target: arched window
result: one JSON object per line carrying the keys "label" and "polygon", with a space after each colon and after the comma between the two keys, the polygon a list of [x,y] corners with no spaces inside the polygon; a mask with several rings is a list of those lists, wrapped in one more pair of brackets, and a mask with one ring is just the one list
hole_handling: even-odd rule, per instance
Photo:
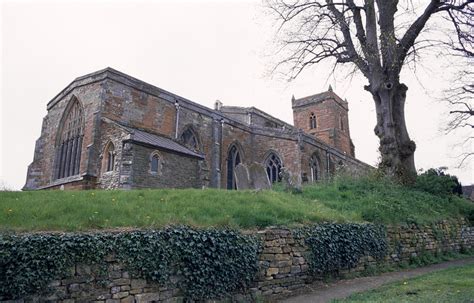
{"label": "arched window", "polygon": [[316,117],[314,113],[311,113],[310,118],[310,129],[313,129],[317,128],[317,124]]}
{"label": "arched window", "polygon": [[235,177],[234,176],[235,167],[239,164],[241,163],[241,156],[239,151],[236,145],[232,145],[228,152],[227,163],[227,189],[236,189]]}
{"label": "arched window", "polygon": [[343,130],[344,130],[344,126],[343,115],[341,115],[339,116],[340,124],[340,129]]}
{"label": "arched window", "polygon": [[320,180],[320,169],[319,160],[316,154],[313,154],[310,160],[310,170],[311,182],[316,182],[314,181]]}
{"label": "arched window", "polygon": [[198,151],[199,149],[199,144],[196,136],[194,132],[191,127],[189,127],[183,132],[180,138],[180,142],[187,147],[195,151]]}
{"label": "arched window", "polygon": [[107,172],[112,171],[114,170],[115,162],[115,153],[114,146],[112,142],[110,142],[107,146],[107,147],[104,154],[106,158],[105,159],[105,171]]}
{"label": "arched window", "polygon": [[269,178],[269,179],[272,183],[281,181],[281,172],[282,164],[280,159],[276,154],[272,152],[268,156],[265,162],[266,171]]}
{"label": "arched window", "polygon": [[150,169],[151,173],[158,173],[159,169],[160,159],[159,155],[155,153],[156,154],[152,154],[150,161]]}
{"label": "arched window", "polygon": [[63,114],[56,143],[55,172],[55,178],[58,179],[67,177],[79,174],[82,146],[84,117],[82,108],[78,100],[74,99]]}

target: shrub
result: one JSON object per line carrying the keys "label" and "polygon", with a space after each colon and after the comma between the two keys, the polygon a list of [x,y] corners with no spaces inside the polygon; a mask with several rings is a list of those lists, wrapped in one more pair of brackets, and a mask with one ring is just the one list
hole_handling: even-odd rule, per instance
{"label": "shrub", "polygon": [[444,196],[453,194],[462,195],[462,185],[458,180],[456,176],[452,176],[448,174],[444,173],[444,168],[440,168],[436,169],[432,168],[418,176],[415,185],[416,189],[425,191],[435,195]]}

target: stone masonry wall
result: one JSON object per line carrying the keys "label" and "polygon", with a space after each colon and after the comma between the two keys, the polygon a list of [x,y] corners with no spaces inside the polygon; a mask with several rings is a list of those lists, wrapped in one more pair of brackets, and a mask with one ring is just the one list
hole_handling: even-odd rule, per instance
{"label": "stone masonry wall", "polygon": [[[363,257],[359,262],[359,266],[354,269],[344,271],[340,273],[361,272],[372,266],[379,264],[394,265],[404,262],[409,262],[412,258],[421,256],[427,253],[436,254],[452,252],[459,252],[463,250],[470,250],[474,248],[474,227],[468,226],[462,221],[456,223],[444,222],[431,226],[392,226],[387,228],[389,247],[388,253],[385,259],[379,262],[370,256]],[[286,295],[297,289],[301,288],[318,278],[309,276],[309,266],[307,257],[310,252],[303,239],[294,236],[290,229],[272,229],[260,232],[264,243],[264,248],[259,258],[260,271],[257,280],[257,287],[253,290],[267,297]]]}
{"label": "stone masonry wall", "polygon": [[[39,301],[62,302],[99,302],[108,303],[131,302],[185,302],[183,294],[177,287],[179,280],[178,276],[171,277],[166,286],[132,277],[112,255],[107,258],[108,266],[106,276],[108,282],[104,285],[100,284],[95,274],[97,270],[90,266],[78,265],[70,269],[71,277],[59,279],[51,282],[49,286],[51,291],[47,294],[25,298],[16,302],[35,302]],[[262,241],[263,247],[259,257],[259,269],[249,294],[235,294],[229,301],[242,302],[253,302],[257,297],[272,299],[290,294],[319,278],[309,276],[309,266],[307,257],[310,252],[303,239],[295,237],[292,230],[283,228],[270,228],[256,233]],[[389,227],[387,231],[389,243],[389,252],[384,260],[380,264],[396,264],[427,253],[435,253],[458,252],[462,250],[474,248],[474,227],[467,226],[464,221],[454,223],[443,222],[430,226],[419,226]],[[368,255],[359,261],[359,267],[342,272],[360,272],[378,263]]]}
{"label": "stone masonry wall", "polygon": [[54,181],[54,161],[56,153],[56,141],[58,133],[61,129],[61,120],[68,105],[73,99],[77,99],[83,108],[84,114],[84,126],[81,159],[79,175],[94,175],[95,172],[90,170],[88,166],[90,161],[94,161],[95,152],[90,148],[93,148],[95,119],[99,108],[102,89],[100,84],[96,83],[76,88],[56,103],[54,107],[48,108],[48,112],[43,121],[42,129],[40,138],[36,141],[34,159],[28,169],[27,178],[25,189],[34,189],[49,185]]}
{"label": "stone masonry wall", "polygon": [[[331,146],[335,147],[347,154],[354,156],[351,152],[350,133],[349,127],[348,112],[341,104],[347,104],[338,97],[333,95],[332,98],[319,102],[309,103],[305,106],[294,108],[293,111],[294,123],[295,127],[303,129],[307,133],[315,137]],[[310,117],[312,113],[316,115],[317,126],[314,130],[310,128]],[[341,130],[341,119],[343,128]]]}
{"label": "stone masonry wall", "polygon": [[[120,174],[123,172],[124,168],[120,166],[126,165],[126,160],[122,157],[123,147],[123,141],[129,134],[119,127],[111,123],[107,123],[106,121],[102,121],[101,126],[101,137],[98,144],[100,153],[98,159],[98,172],[99,176],[97,184],[97,187],[103,189],[109,189],[120,188],[121,186]],[[114,163],[112,171],[106,171],[107,156],[106,149],[111,142],[114,146]]]}
{"label": "stone masonry wall", "polygon": [[[202,188],[202,180],[200,176],[200,168],[199,159],[185,156],[174,153],[134,144],[130,144],[133,152],[132,171],[130,179],[131,188],[193,188]],[[151,172],[150,159],[155,152],[159,157],[158,173]]]}

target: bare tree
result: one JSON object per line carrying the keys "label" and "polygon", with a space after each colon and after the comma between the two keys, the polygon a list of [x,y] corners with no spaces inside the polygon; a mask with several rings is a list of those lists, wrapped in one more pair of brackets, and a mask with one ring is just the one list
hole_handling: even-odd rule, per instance
{"label": "bare tree", "polygon": [[423,1],[424,5],[423,10],[416,16],[412,1],[401,3],[397,0],[269,0],[268,5],[277,15],[281,23],[280,32],[283,37],[284,58],[276,67],[290,66],[290,78],[297,77],[299,73],[307,67],[331,59],[335,64],[351,64],[367,78],[369,84],[364,87],[372,96],[375,103],[377,122],[374,132],[379,137],[381,158],[380,168],[390,176],[395,177],[404,182],[411,182],[416,174],[414,159],[416,144],[410,139],[405,122],[405,106],[407,86],[400,81],[400,73],[404,65],[417,58],[420,49],[440,45],[439,41],[422,39],[421,35],[427,28],[427,22],[437,16],[444,16],[463,42],[464,29],[459,20],[468,20],[474,4],[474,0],[437,0]]}
{"label": "bare tree", "polygon": [[[472,142],[474,142],[474,134],[472,131],[474,128],[474,71],[472,65],[468,65],[465,69],[460,71],[454,81],[451,87],[445,91],[444,95],[442,100],[449,103],[450,111],[450,118],[446,127],[446,133],[453,133],[462,129],[470,129],[471,131],[467,133],[467,136],[457,145],[463,150],[459,157],[460,159],[458,165],[460,167],[469,159],[474,156],[474,152],[472,148]],[[474,61],[474,57],[470,62]]]}
{"label": "bare tree", "polygon": [[450,117],[446,129],[446,133],[452,133],[465,128],[470,130],[465,138],[458,145],[462,151],[458,165],[460,168],[470,158],[474,155],[472,144],[474,140],[474,134],[472,131],[474,128],[474,7],[468,5],[463,13],[456,11],[449,11],[446,17],[455,26],[456,34],[445,43],[452,52],[452,54],[462,60],[463,66],[452,81],[450,87],[445,90],[442,100],[449,103],[450,111]]}

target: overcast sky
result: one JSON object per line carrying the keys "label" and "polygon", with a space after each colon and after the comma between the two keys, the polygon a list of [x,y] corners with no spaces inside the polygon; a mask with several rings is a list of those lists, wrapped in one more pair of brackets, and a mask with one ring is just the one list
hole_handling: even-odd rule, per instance
{"label": "overcast sky", "polygon": [[[46,103],[77,77],[109,66],[154,85],[209,107],[218,99],[226,105],[253,106],[292,124],[291,95],[297,98],[325,91],[330,83],[338,95],[348,99],[351,136],[355,145],[357,158],[370,164],[376,164],[378,157],[378,141],[373,132],[375,117],[373,100],[362,88],[367,83],[361,76],[349,77],[341,71],[330,77],[331,65],[322,65],[309,69],[296,80],[290,83],[277,76],[271,76],[269,72],[278,58],[274,51],[275,25],[272,18],[264,10],[260,1],[45,1],[1,1],[1,63],[0,186],[19,189],[24,185],[28,163],[32,162],[35,141],[40,135],[42,119],[46,114]],[[408,85],[406,115],[409,132],[417,145],[415,156],[418,169],[445,166],[465,184],[474,183],[474,176],[472,162],[460,169],[455,168],[460,150],[454,145],[466,136],[466,132],[447,136],[440,130],[446,122],[448,109],[436,99],[448,84],[450,64],[436,56],[431,56],[417,67],[416,73],[407,69],[402,76],[402,81]]]}

